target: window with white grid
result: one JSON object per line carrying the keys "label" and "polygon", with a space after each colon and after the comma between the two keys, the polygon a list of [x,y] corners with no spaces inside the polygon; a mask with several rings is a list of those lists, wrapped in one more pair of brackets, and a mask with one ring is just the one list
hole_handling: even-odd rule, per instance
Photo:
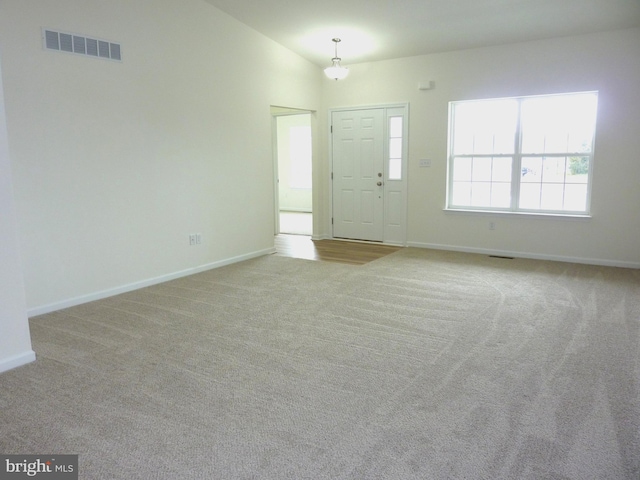
{"label": "window with white grid", "polygon": [[452,102],[450,106],[450,128],[447,207],[453,209],[584,215],[589,213],[597,105],[597,91],[566,94]]}

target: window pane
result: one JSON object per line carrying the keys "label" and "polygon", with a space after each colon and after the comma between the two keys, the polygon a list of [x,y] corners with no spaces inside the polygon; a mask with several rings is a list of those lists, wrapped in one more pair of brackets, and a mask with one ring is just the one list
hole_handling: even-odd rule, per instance
{"label": "window pane", "polygon": [[571,185],[566,185],[565,187],[564,210],[571,211],[585,211],[587,204],[587,185],[583,184],[573,184]]}
{"label": "window pane", "polygon": [[391,117],[389,120],[389,132],[390,130],[389,137],[403,137],[402,127],[402,123],[403,117]]}
{"label": "window pane", "polygon": [[455,158],[453,165],[453,178],[454,182],[463,181],[471,181],[472,163],[472,158]]}
{"label": "window pane", "polygon": [[473,158],[472,169],[472,181],[476,182],[479,181],[491,181],[491,170],[492,162],[491,158]]}
{"label": "window pane", "polygon": [[471,201],[471,182],[454,182],[453,185],[452,197],[452,201],[453,205],[460,206],[466,206],[470,205]]}
{"label": "window pane", "polygon": [[566,179],[567,183],[588,183],[589,165],[589,157],[569,157],[568,169]]}
{"label": "window pane", "polygon": [[493,182],[511,182],[512,170],[512,165],[513,159],[510,157],[493,158],[492,177]]}
{"label": "window pane", "polygon": [[572,113],[568,121],[569,145],[568,152],[592,152],[597,114],[597,94],[591,93],[589,94],[571,95],[568,107]]}
{"label": "window pane", "polygon": [[532,183],[537,183],[541,182],[542,164],[542,158],[538,157],[533,158],[529,157],[522,159],[522,167],[521,182]]}
{"label": "window pane", "polygon": [[453,154],[476,154],[513,153],[515,146],[514,141],[518,106],[516,101],[512,99],[502,99],[459,103],[455,104],[453,113],[454,117],[453,129],[455,133],[453,147]]}
{"label": "window pane", "polygon": [[511,204],[511,179],[512,157],[500,157],[496,158],[480,157],[466,158],[454,158],[452,204],[459,206],[504,208],[509,208]]}
{"label": "window pane", "polygon": [[402,180],[402,173],[401,169],[402,165],[402,158],[393,158],[389,160],[389,180]]}
{"label": "window pane", "polygon": [[520,208],[525,209],[540,209],[540,203],[541,185],[536,183],[531,183],[529,184],[522,184],[520,188],[520,193],[519,204]]}
{"label": "window pane", "polygon": [[597,107],[597,94],[583,94],[559,95],[524,99],[522,103],[521,123],[522,133],[522,153],[553,153],[576,152],[591,152]]}
{"label": "window pane", "polygon": [[472,183],[471,192],[472,192],[471,199],[471,206],[478,207],[491,207],[491,184],[483,182],[481,183]]}
{"label": "window pane", "polygon": [[502,208],[506,208],[510,207],[511,201],[511,183],[492,183],[491,206],[493,207]]}
{"label": "window pane", "polygon": [[400,138],[391,138],[389,141],[389,154],[390,158],[401,158],[402,156],[402,139]]}
{"label": "window pane", "polygon": [[563,203],[564,186],[561,184],[546,184],[542,183],[542,190],[540,206],[542,210],[563,210]]}
{"label": "window pane", "polygon": [[564,183],[566,167],[566,160],[564,157],[560,158],[556,157],[548,158],[543,157],[542,161],[543,163],[542,181],[545,183],[551,182],[558,183]]}

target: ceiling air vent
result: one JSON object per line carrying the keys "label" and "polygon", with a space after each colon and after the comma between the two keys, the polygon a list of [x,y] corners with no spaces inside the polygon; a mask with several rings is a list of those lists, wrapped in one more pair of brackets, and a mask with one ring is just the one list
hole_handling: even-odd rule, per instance
{"label": "ceiling air vent", "polygon": [[47,29],[43,29],[43,40],[44,48],[48,50],[53,50],[119,61],[121,61],[121,45],[108,41],[95,38]]}

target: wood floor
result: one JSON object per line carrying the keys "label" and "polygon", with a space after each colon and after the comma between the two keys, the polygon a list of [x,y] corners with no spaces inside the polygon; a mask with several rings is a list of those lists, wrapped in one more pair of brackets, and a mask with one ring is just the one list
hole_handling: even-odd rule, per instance
{"label": "wood floor", "polygon": [[279,234],[275,238],[276,255],[322,261],[328,261],[358,265],[362,265],[401,249],[401,247],[370,243],[365,243],[336,240],[318,240],[314,241],[308,236]]}

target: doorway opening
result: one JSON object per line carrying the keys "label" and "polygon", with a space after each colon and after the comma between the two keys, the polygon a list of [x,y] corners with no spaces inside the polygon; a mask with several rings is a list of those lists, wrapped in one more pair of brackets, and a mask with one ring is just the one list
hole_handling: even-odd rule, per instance
{"label": "doorway opening", "polygon": [[275,184],[276,192],[275,199],[276,209],[275,234],[290,234],[311,236],[313,232],[313,200],[312,177],[312,143],[311,112],[294,109],[272,107],[272,113],[274,120],[274,128]]}

